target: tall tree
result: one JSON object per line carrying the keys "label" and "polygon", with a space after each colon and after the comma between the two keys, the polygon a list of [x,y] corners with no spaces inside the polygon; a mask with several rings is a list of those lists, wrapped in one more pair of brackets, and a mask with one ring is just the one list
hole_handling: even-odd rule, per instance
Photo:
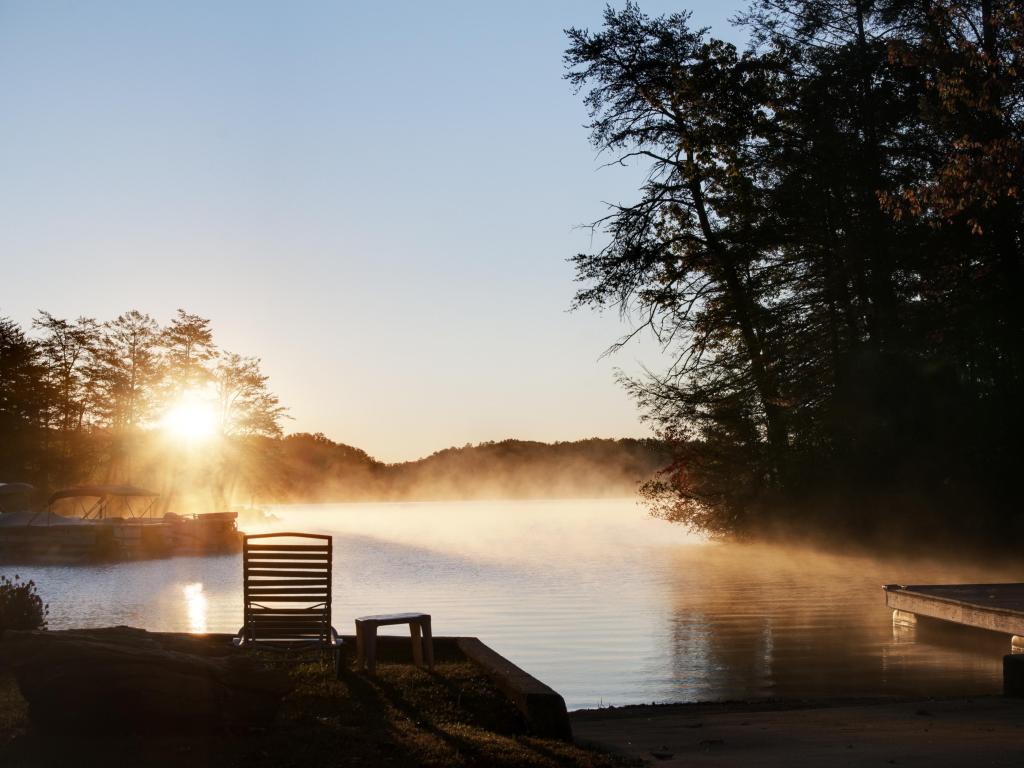
{"label": "tall tree", "polygon": [[267,441],[258,438],[279,438],[282,434],[280,422],[285,416],[285,410],[267,386],[268,377],[261,372],[259,358],[223,352],[214,371],[214,387],[216,391],[222,435],[228,439],[221,443],[221,459],[213,494],[214,504],[221,508],[228,507],[243,485],[251,493],[266,486],[268,469],[272,464],[272,452]]}
{"label": "tall tree", "polygon": [[32,326],[43,333],[38,345],[47,368],[47,373],[54,391],[53,422],[60,432],[69,433],[80,430],[85,422],[88,414],[88,393],[89,381],[85,373],[85,368],[91,354],[95,349],[99,338],[100,326],[95,319],[83,317],[73,320],[58,318],[45,311],[39,311]]}
{"label": "tall tree", "polygon": [[[1002,417],[1015,413],[1013,430],[1019,428],[1022,414],[1019,392],[1024,380],[1024,275],[1020,237],[1024,220],[1024,208],[1020,201],[1024,172],[1024,10],[1014,0],[935,1],[924,5],[891,0],[884,4],[885,17],[905,31],[891,46],[891,57],[916,73],[923,84],[921,119],[935,141],[919,159],[922,173],[895,193],[883,196],[887,208],[895,217],[922,220],[943,231],[944,237],[960,246],[944,259],[942,272],[935,270],[926,275],[927,287],[970,305],[974,327],[981,321],[989,354],[973,355],[977,383],[987,380],[998,387],[986,394],[998,400]],[[973,235],[966,243],[962,236],[965,231]]]}
{"label": "tall tree", "polygon": [[214,371],[214,382],[217,394],[222,433],[231,436],[259,436],[279,437],[282,433],[280,422],[286,411],[279,403],[278,399],[267,387],[268,377],[260,371],[260,359],[224,352]]}
{"label": "tall tree", "polygon": [[[669,436],[682,440],[709,436],[726,421],[736,450],[755,462],[747,474],[754,487],[778,483],[791,437],[789,400],[785,391],[787,361],[778,348],[787,310],[779,304],[779,282],[788,267],[777,258],[774,214],[766,205],[766,173],[761,155],[773,130],[769,110],[776,84],[778,62],[754,53],[738,54],[734,46],[690,28],[688,13],[650,19],[631,3],[619,12],[608,8],[602,32],[568,29],[567,78],[579,89],[586,88],[593,145],[624,163],[640,158],[651,166],[638,203],[618,206],[601,222],[610,237],[605,249],[576,257],[577,274],[590,286],[577,294],[577,305],[612,305],[641,314],[648,326],[677,349],[676,363],[668,373],[632,388]],[[702,492],[689,489],[697,501]]]}
{"label": "tall tree", "polygon": [[95,319],[83,317],[73,320],[58,318],[45,311],[40,311],[33,321],[33,327],[42,333],[38,343],[46,374],[46,382],[52,394],[50,410],[46,421],[46,435],[52,430],[56,436],[56,456],[55,479],[59,485],[66,483],[77,471],[74,465],[87,465],[89,453],[81,436],[92,415],[89,410],[91,381],[86,374],[86,366],[98,340],[100,327]]}
{"label": "tall tree", "polygon": [[46,373],[37,344],[27,337],[19,325],[7,317],[0,317],[0,436],[0,476],[7,481],[40,479],[44,423],[50,403],[50,391],[46,384]]}
{"label": "tall tree", "polygon": [[158,323],[151,317],[136,310],[131,310],[104,324],[88,369],[92,380],[95,409],[106,425],[117,430],[125,430],[147,423],[153,415],[158,381],[161,374],[160,344],[161,332]]}
{"label": "tall tree", "polygon": [[217,352],[209,320],[198,315],[189,313],[182,309],[178,309],[176,315],[167,326],[162,335],[162,342],[166,355],[167,373],[172,392],[179,394],[187,389],[205,386],[211,379],[210,364],[215,360]]}

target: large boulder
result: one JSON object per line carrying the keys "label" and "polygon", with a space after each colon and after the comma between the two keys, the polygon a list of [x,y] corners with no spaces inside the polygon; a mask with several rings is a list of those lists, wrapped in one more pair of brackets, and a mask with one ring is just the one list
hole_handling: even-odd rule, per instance
{"label": "large boulder", "polygon": [[119,627],[97,630],[43,631],[6,631],[0,638],[0,665],[12,670],[28,706],[33,725],[45,731],[92,731],[111,728],[118,732],[168,732],[186,730],[232,730],[249,726],[265,726],[273,720],[282,698],[292,687],[286,672],[266,668],[250,653],[222,647],[211,653],[209,642],[150,633],[139,629]]}

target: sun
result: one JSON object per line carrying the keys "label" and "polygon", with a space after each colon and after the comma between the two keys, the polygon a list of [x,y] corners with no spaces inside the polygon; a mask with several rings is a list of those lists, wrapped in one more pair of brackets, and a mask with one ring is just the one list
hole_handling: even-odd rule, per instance
{"label": "sun", "polygon": [[162,418],[161,426],[167,432],[185,441],[196,442],[212,438],[217,432],[218,422],[216,410],[199,392],[184,392]]}

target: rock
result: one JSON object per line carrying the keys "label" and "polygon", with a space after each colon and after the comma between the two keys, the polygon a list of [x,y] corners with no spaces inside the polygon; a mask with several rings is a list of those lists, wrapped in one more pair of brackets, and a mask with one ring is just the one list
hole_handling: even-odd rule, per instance
{"label": "rock", "polygon": [[151,733],[191,730],[233,730],[250,726],[268,726],[292,684],[286,672],[264,668],[249,652],[237,651],[218,656],[183,652],[190,644],[126,626],[97,630],[43,631],[6,631],[0,639],[0,664],[13,670],[23,697],[28,701],[33,725],[45,731],[93,731],[97,729]]}

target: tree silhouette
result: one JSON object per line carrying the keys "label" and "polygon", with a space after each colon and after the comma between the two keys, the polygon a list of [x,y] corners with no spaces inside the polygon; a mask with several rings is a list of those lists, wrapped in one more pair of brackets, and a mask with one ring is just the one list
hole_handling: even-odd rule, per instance
{"label": "tree silhouette", "polygon": [[209,320],[198,315],[189,313],[182,309],[178,309],[176,315],[164,330],[161,342],[165,352],[166,369],[171,390],[179,394],[185,390],[207,384],[211,378],[210,365],[217,353]]}
{"label": "tree silhouette", "polygon": [[[1021,399],[1024,310],[1021,306],[1021,69],[1024,23],[1015,3],[1006,1],[804,0],[786,4],[756,0],[740,19],[752,36],[745,52],[690,26],[688,13],[650,18],[634,4],[607,10],[600,31],[568,29],[567,78],[585,96],[593,144],[614,162],[647,164],[648,174],[635,203],[615,205],[595,226],[608,236],[604,248],[574,258],[581,282],[575,306],[613,306],[640,319],[674,356],[669,369],[625,382],[661,435],[677,444],[676,461],[646,490],[659,513],[709,531],[740,534],[791,526],[865,535],[900,520],[909,527],[915,505],[950,530],[987,532],[1018,520],[1012,504],[1015,446],[1024,425]],[[985,511],[968,519],[961,513],[966,502]]]}

